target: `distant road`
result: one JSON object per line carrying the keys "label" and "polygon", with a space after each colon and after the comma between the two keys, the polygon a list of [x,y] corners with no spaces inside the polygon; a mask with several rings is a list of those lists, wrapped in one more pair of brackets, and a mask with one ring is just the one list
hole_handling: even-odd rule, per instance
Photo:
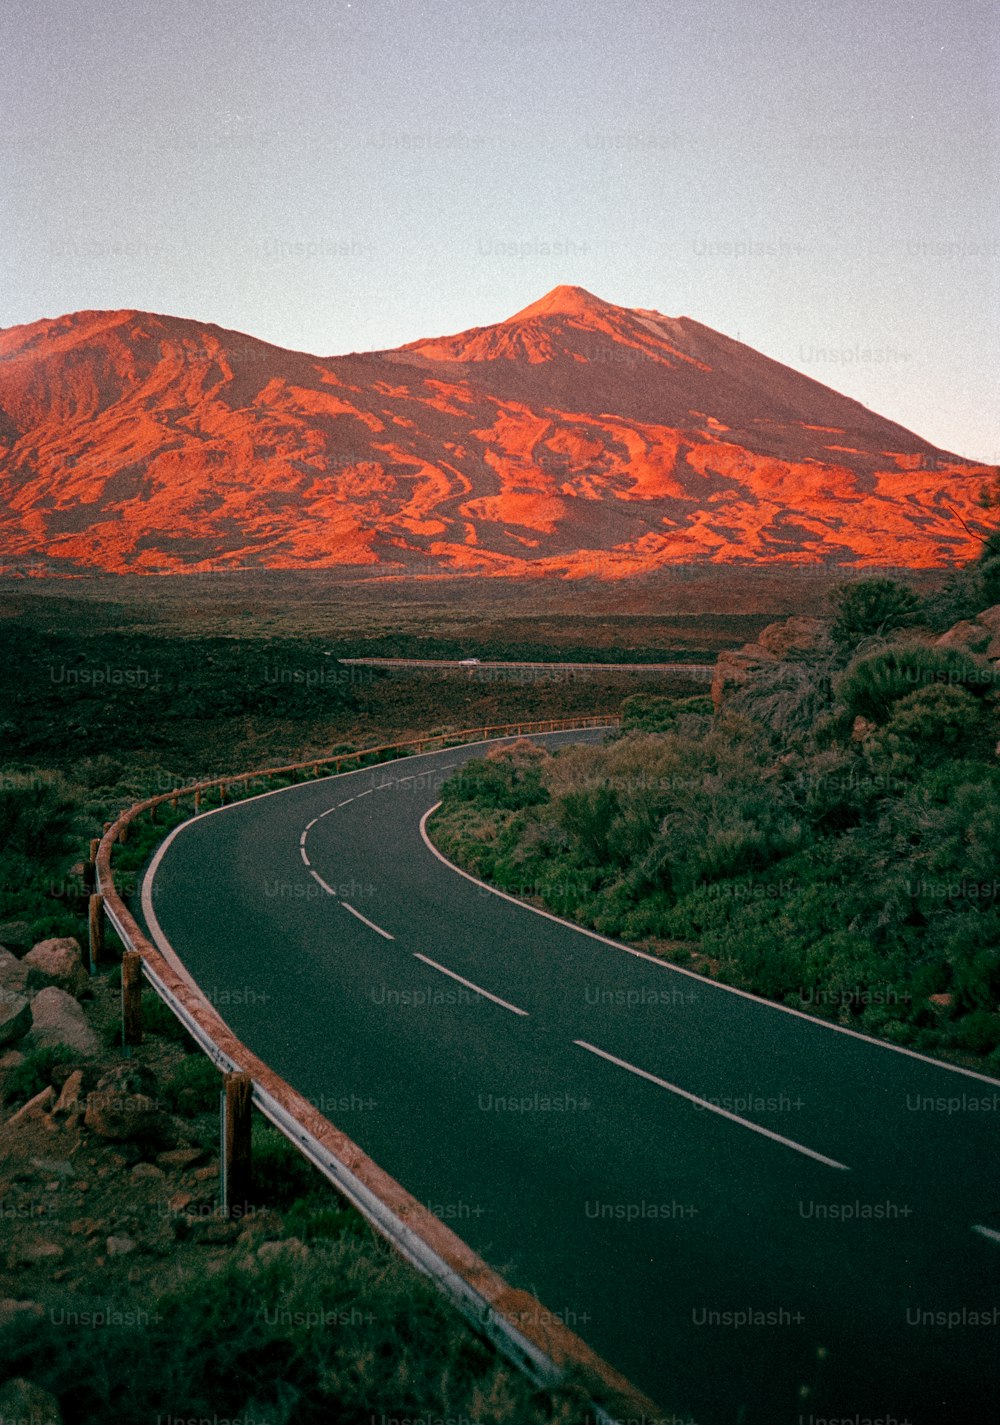
{"label": "distant road", "polygon": [[447,659],[370,658],[338,658],[340,664],[407,669],[463,669],[471,674],[487,673],[491,675],[528,670],[564,674],[570,671],[609,672],[637,672],[685,674],[708,681],[714,674],[714,664],[673,662],[661,663],[534,662],[530,661],[451,660]]}
{"label": "distant road", "polygon": [[[944,1425],[994,1421],[1000,1394],[1000,1185],[1000,1082],[875,1042],[656,961],[495,893],[445,863],[423,837],[423,823],[453,769],[488,749],[481,744],[450,748],[275,791],[186,821],[162,846],[145,881],[144,916],[158,946],[179,958],[239,1037],[517,1286],[525,1288],[684,1425],[806,1425],[826,1419]],[[541,736],[548,747],[602,739],[596,730]]]}

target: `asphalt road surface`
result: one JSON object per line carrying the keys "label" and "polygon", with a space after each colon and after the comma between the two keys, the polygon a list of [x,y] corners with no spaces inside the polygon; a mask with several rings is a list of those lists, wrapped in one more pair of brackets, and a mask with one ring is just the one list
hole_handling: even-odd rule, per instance
{"label": "asphalt road surface", "polygon": [[714,663],[677,662],[655,663],[625,662],[543,662],[466,659],[461,660],[367,657],[363,658],[339,658],[339,662],[345,665],[368,666],[406,670],[465,669],[472,678],[500,680],[568,680],[579,674],[596,672],[609,673],[616,672],[689,674],[696,680],[710,681],[716,668]]}
{"label": "asphalt road surface", "polygon": [[[146,879],[146,926],[173,949],[240,1038],[485,1257],[663,1406],[670,1425],[819,1425],[830,1420],[901,1425],[985,1425],[1000,1419],[1000,1185],[997,1172],[1000,1083],[833,1029],[626,950],[485,889],[446,864],[427,846],[420,825],[452,769],[485,748],[458,747],[281,790],[186,822],[162,848]],[[600,736],[581,732],[540,737],[548,746]]]}

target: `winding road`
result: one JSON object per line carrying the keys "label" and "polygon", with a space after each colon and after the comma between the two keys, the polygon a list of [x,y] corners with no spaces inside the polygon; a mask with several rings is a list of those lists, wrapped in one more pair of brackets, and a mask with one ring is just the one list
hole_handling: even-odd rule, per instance
{"label": "winding road", "polygon": [[[662,1405],[669,1425],[817,1425],[829,1420],[945,1425],[1000,1420],[1000,1082],[874,1042],[664,964],[493,892],[448,864],[429,844],[424,823],[452,769],[485,750],[481,744],[451,748],[283,789],[184,822],[160,848],[144,879],[142,917],[161,951],[179,960],[242,1040],[484,1257]],[[598,731],[538,736],[549,747],[601,737]]]}

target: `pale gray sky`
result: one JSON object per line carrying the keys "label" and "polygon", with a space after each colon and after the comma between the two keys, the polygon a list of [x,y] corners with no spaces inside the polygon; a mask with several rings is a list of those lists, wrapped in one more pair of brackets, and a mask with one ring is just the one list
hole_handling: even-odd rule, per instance
{"label": "pale gray sky", "polygon": [[5,275],[0,291],[2,326],[85,308],[134,307],[198,318],[320,354],[381,347],[499,320],[561,283],[580,284],[608,300],[696,318],[857,398],[941,445],[972,457],[1000,462],[998,268],[1000,38],[990,0],[757,0],[489,0],[77,0],[7,0],[0,18],[0,107],[6,148],[0,200]]}

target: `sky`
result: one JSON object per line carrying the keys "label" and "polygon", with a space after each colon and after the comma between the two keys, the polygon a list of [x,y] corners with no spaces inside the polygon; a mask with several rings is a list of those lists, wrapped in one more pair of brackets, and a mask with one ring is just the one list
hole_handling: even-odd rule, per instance
{"label": "sky", "polygon": [[6,155],[0,182],[0,327],[88,308],[136,308],[194,318],[321,355],[382,348],[502,320],[561,283],[577,284],[612,302],[695,318],[861,401],[950,451],[1000,463],[1000,24],[991,0],[629,0],[74,0],[6,0],[0,15],[0,110]]}

